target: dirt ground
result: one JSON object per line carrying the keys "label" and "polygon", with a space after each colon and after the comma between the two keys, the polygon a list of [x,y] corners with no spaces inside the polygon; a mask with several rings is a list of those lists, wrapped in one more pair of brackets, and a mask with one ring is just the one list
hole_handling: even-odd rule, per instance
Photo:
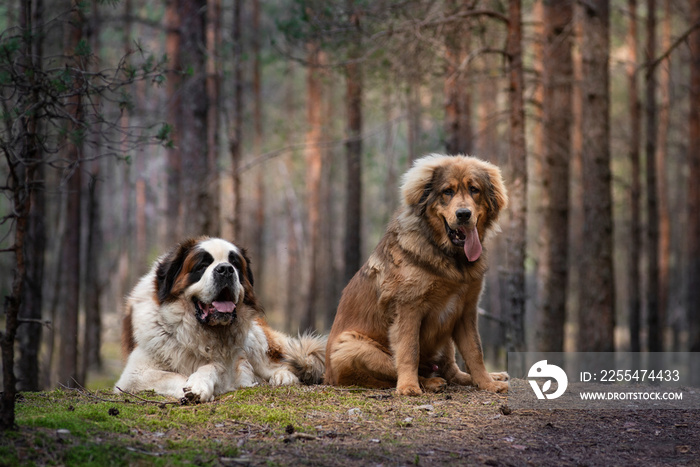
{"label": "dirt ground", "polygon": [[272,464],[287,465],[398,465],[587,466],[643,466],[700,465],[700,413],[692,411],[668,410],[644,411],[588,411],[560,410],[556,411],[508,410],[506,397],[462,388],[450,388],[446,394],[427,396],[430,400],[415,401],[386,392],[366,394],[370,398],[375,398],[380,412],[368,415],[359,411],[327,419],[319,415],[317,436],[295,437],[293,433],[281,439],[270,438],[263,432],[239,430],[240,444],[246,454],[236,459],[222,459],[222,463],[258,465]]}
{"label": "dirt ground", "polygon": [[[246,403],[269,407],[295,407],[307,402],[298,423],[306,428],[302,430],[285,422],[253,422],[254,418],[227,416],[198,423],[194,426],[175,425],[162,430],[132,428],[129,434],[98,434],[112,449],[127,449],[130,456],[118,458],[116,465],[169,465],[183,444],[205,444],[222,448],[210,448],[201,461],[189,459],[181,462],[202,465],[232,465],[270,466],[279,465],[346,466],[473,465],[504,466],[645,466],[700,465],[700,411],[680,410],[509,410],[506,397],[462,387],[449,387],[445,393],[402,398],[389,390],[348,390],[318,386],[285,390],[270,389],[257,399]],[[55,449],[68,449],[80,444],[79,440],[62,439],[58,430],[24,427],[14,442],[26,453],[19,457],[37,464],[69,464],[68,456],[54,451],[48,458],[26,443],[42,429],[45,436],[54,438]],[[174,407],[166,418],[177,418],[177,411],[210,411],[218,414],[242,403],[228,396],[212,403],[186,407]],[[320,393],[331,402],[323,406],[311,402]],[[85,397],[81,396],[81,404],[90,404]]]}

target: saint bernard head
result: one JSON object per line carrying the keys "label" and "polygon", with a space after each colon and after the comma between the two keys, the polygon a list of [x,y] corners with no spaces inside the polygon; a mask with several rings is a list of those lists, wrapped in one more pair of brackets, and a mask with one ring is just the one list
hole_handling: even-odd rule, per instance
{"label": "saint bernard head", "polygon": [[253,275],[249,266],[250,262],[244,250],[227,241],[217,238],[202,237],[188,240],[178,245],[158,261],[155,277],[156,298],[160,306],[179,301],[184,302],[194,315],[199,323],[210,326],[221,326],[233,324],[237,315],[237,307],[244,303],[254,309],[258,309],[253,290]]}

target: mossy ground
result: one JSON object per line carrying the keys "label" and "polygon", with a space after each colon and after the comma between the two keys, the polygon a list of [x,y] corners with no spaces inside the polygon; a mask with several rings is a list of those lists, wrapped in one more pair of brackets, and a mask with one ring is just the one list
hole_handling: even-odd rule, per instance
{"label": "mossy ground", "polygon": [[635,465],[696,465],[700,454],[700,419],[695,411],[516,411],[503,413],[506,397],[465,388],[449,387],[446,393],[403,398],[390,391],[333,388],[325,386],[273,388],[265,386],[231,392],[208,404],[182,405],[149,392],[136,395],[116,395],[108,391],[84,391],[61,389],[49,392],[21,394],[16,409],[18,431],[0,434],[0,465],[226,465]]}

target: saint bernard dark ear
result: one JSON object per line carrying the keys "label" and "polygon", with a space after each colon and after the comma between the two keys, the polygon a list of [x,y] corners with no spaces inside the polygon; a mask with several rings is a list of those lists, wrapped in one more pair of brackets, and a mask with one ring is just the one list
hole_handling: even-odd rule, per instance
{"label": "saint bernard dark ear", "polygon": [[238,268],[240,280],[245,292],[243,302],[248,306],[260,313],[265,313],[258,302],[254,290],[254,277],[251,265],[251,261],[245,249],[241,248],[240,251],[240,259],[236,253],[238,265],[234,263],[234,267]]}
{"label": "saint bernard dark ear", "polygon": [[156,271],[156,294],[160,304],[171,301],[175,298],[171,294],[174,284],[181,273],[187,256],[197,243],[196,239],[188,239],[172,249],[163,257],[159,261]]}
{"label": "saint bernard dark ear", "polygon": [[246,279],[252,287],[254,284],[254,277],[252,271],[251,265],[251,261],[247,255],[246,249],[240,248],[240,253],[233,251],[229,252],[229,261],[234,267],[238,272],[241,282]]}
{"label": "saint bernard dark ear", "polygon": [[251,265],[251,261],[245,249],[241,249],[241,252],[244,259],[246,263],[246,273],[248,280],[252,287],[254,284],[254,277]]}

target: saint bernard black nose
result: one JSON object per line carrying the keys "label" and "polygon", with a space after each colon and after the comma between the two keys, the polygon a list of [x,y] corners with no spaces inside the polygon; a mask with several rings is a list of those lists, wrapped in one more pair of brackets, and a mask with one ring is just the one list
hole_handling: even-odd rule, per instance
{"label": "saint bernard black nose", "polygon": [[234,273],[234,266],[229,263],[222,263],[218,264],[214,270],[214,274],[218,277],[228,279],[233,277]]}
{"label": "saint bernard black nose", "polygon": [[460,209],[458,209],[455,214],[456,214],[457,220],[461,223],[466,222],[470,219],[472,214],[471,210],[464,208]]}

